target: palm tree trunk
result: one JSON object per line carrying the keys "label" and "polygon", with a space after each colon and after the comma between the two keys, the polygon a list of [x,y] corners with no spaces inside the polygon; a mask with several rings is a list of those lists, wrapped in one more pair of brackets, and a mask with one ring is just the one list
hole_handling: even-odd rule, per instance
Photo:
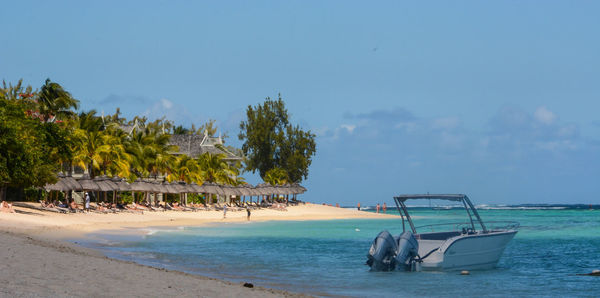
{"label": "palm tree trunk", "polygon": [[0,200],[5,202],[6,198],[7,187],[4,185],[0,187]]}

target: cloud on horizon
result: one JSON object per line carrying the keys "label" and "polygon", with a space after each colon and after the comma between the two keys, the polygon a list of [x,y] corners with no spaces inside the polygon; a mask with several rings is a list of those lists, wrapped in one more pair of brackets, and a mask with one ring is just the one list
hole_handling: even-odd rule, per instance
{"label": "cloud on horizon", "polygon": [[[466,127],[460,117],[452,115],[436,118],[421,117],[403,108],[394,108],[387,110],[375,110],[358,114],[344,113],[343,123],[334,128],[322,128],[318,130],[318,158],[311,169],[310,184],[330,196],[339,196],[343,198],[355,198],[358,194],[385,199],[396,193],[427,192],[471,192],[486,196],[486,202],[512,202],[506,194],[521,194],[528,197],[523,202],[559,200],[561,194],[596,191],[600,190],[590,179],[598,176],[599,169],[589,167],[587,163],[598,164],[599,160],[597,141],[584,139],[579,132],[579,126],[574,123],[563,123],[555,112],[544,106],[528,111],[516,106],[504,106],[490,117],[488,122],[475,129]],[[376,185],[368,195],[363,189],[371,185]],[[332,189],[326,185],[346,185],[341,189]],[[575,192],[567,188],[578,188]]]}

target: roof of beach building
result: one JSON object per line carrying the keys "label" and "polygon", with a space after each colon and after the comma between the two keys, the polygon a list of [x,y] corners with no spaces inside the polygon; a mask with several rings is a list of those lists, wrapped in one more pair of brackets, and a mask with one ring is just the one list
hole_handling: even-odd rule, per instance
{"label": "roof of beach building", "polygon": [[[180,135],[171,135],[169,143],[178,147],[179,151],[172,154],[185,154],[191,157],[195,158],[204,153],[208,152],[212,154],[225,154],[225,160],[232,161],[241,161],[243,158],[231,152],[224,147],[222,137],[212,137],[205,134],[201,135],[195,134],[182,134]],[[138,125],[134,124],[135,125],[121,125],[121,129],[127,133],[130,133]]]}
{"label": "roof of beach building", "polygon": [[211,137],[206,135],[188,134],[183,135],[172,135],[170,139],[170,144],[178,146],[179,150],[180,151],[174,154],[185,154],[192,157],[196,157],[204,153],[208,152],[212,154],[225,154],[225,160],[242,160],[242,157],[236,155],[225,148],[221,137]]}

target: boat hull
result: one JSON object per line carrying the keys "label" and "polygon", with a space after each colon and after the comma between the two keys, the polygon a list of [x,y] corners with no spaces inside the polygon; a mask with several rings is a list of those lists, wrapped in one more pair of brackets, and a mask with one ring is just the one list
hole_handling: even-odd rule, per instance
{"label": "boat hull", "polygon": [[425,259],[421,265],[422,270],[482,270],[495,268],[505,248],[518,231],[510,230],[508,231],[500,231],[483,234],[463,235],[448,239],[438,250]]}

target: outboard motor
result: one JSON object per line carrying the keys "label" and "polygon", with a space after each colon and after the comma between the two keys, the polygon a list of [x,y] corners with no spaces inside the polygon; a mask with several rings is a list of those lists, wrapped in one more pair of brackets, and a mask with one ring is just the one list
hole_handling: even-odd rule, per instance
{"label": "outboard motor", "polygon": [[397,243],[393,236],[392,236],[386,229],[378,234],[370,248],[368,255],[367,265],[370,266],[372,271],[390,271],[395,269],[395,265],[396,261],[395,257],[398,248]]}
{"label": "outboard motor", "polygon": [[397,249],[395,255],[395,260],[398,267],[403,266],[405,270],[410,271],[415,271],[417,265],[415,260],[418,258],[418,242],[414,235],[412,232],[406,231],[400,235],[397,240]]}
{"label": "outboard motor", "polygon": [[378,234],[370,248],[368,256],[367,265],[371,267],[371,271],[391,271],[396,269],[396,267],[409,271],[419,271],[418,241],[412,233],[407,231],[397,237],[393,237],[388,231],[383,231]]}

